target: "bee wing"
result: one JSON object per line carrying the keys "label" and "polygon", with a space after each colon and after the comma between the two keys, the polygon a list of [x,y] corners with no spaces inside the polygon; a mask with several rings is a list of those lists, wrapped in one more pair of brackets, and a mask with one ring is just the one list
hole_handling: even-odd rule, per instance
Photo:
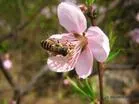
{"label": "bee wing", "polygon": [[80,54],[81,50],[77,45],[74,50],[73,55],[70,56],[72,57],[67,58],[65,55],[65,57],[61,55],[53,56],[48,58],[47,63],[50,70],[57,72],[66,72],[74,69],[76,63]]}

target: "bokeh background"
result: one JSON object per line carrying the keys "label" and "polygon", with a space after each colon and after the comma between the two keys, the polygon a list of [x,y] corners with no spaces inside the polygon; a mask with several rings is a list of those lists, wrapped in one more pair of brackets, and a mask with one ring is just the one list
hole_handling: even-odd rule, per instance
{"label": "bokeh background", "polygon": [[[84,3],[84,0],[20,0],[0,0],[0,57],[7,57],[2,60],[8,59],[12,64],[10,69],[8,68],[6,69],[12,76],[16,83],[17,82],[19,87],[23,88],[35,78],[41,70],[45,70],[43,73],[33,85],[33,86],[27,95],[22,98],[21,104],[72,104],[89,104],[89,100],[85,98],[80,97],[78,94],[74,93],[70,84],[66,79],[67,73],[65,74],[52,72],[47,69],[46,61],[48,56],[46,52],[41,48],[40,41],[48,38],[51,34],[66,32],[60,25],[57,16],[57,5],[62,1],[71,1],[77,3],[78,5]],[[94,6],[98,12],[96,22],[99,27],[109,36],[111,45],[111,55],[113,55],[113,58],[105,63],[104,84],[105,85],[104,90],[105,96],[108,104],[139,104],[139,40],[139,0],[96,0]],[[0,72],[0,104],[7,104],[12,99],[13,95],[13,90],[5,78],[2,72]],[[95,83],[97,82],[97,77],[95,74],[88,78],[95,80],[92,84],[95,86],[99,86]],[[69,75],[74,78],[78,78],[74,72],[70,72]],[[136,96],[134,97],[128,97],[130,96]]]}

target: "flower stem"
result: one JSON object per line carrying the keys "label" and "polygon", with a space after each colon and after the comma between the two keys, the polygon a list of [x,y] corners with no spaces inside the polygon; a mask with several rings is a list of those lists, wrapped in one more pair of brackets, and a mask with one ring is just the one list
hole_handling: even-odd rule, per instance
{"label": "flower stem", "polygon": [[[100,97],[100,104],[104,104],[104,100],[103,91],[103,72],[104,70],[103,63],[98,63],[98,75],[99,83]],[[90,20],[92,26],[96,26],[96,10],[91,6],[87,8],[89,9],[88,10],[86,15],[87,15]]]}
{"label": "flower stem", "polygon": [[103,72],[104,70],[103,63],[98,63],[98,74],[99,82],[100,96],[100,104],[104,104],[104,100],[103,91]]}

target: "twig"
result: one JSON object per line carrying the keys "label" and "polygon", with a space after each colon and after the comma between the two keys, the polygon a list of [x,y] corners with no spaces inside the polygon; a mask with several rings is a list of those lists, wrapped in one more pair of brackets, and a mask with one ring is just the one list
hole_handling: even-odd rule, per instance
{"label": "twig", "polygon": [[40,72],[34,77],[32,79],[27,85],[25,88],[20,88],[17,82],[16,84],[15,82],[12,75],[4,68],[2,62],[3,64],[2,59],[0,56],[0,68],[4,76],[12,88],[13,90],[14,95],[12,99],[12,101],[15,101],[17,103],[15,104],[20,104],[22,97],[26,95],[32,90],[34,86],[39,80],[46,72],[47,70],[48,72],[48,67],[46,66],[40,70]]}
{"label": "twig", "polygon": [[6,79],[12,88],[15,88],[16,85],[11,74],[5,69],[1,67],[1,70]]}
{"label": "twig", "polygon": [[41,69],[43,70],[39,70],[41,71],[34,77],[32,79],[23,90],[21,93],[21,96],[25,96],[26,95],[32,90],[34,86],[39,80],[48,70],[49,69],[45,66],[46,67]]}
{"label": "twig", "polygon": [[[19,98],[20,89],[18,85],[19,84],[16,84],[14,80],[12,75],[4,68],[3,63],[2,57],[0,57],[0,68],[4,76],[11,87],[12,87],[14,95],[13,98],[14,102],[15,101]],[[19,104],[18,102],[17,104]]]}
{"label": "twig", "polygon": [[103,89],[103,74],[104,70],[103,63],[98,63],[98,74],[99,82],[100,96],[100,104],[104,104],[104,100]]}
{"label": "twig", "polygon": [[[103,63],[98,63],[98,75],[99,83],[100,97],[100,104],[104,104],[104,100],[103,91],[103,72],[104,68],[103,67]],[[89,18],[91,22],[92,26],[96,26],[96,10],[91,6],[92,7],[88,7],[87,15]]]}
{"label": "twig", "polygon": [[[13,77],[6,69],[5,70],[3,66],[1,56],[0,58],[0,69],[1,69],[3,74],[10,85],[12,87],[14,95],[13,93],[13,96],[12,101],[16,102],[16,104],[20,104],[22,96],[22,93],[25,94],[29,92],[32,88],[35,83],[37,83],[38,79],[39,78],[43,75],[44,71],[45,70],[41,71],[40,72],[31,82],[31,84],[30,82],[28,86],[27,84],[27,88],[22,92],[21,87],[20,89],[18,83],[15,83],[14,79],[13,81]],[[0,37],[0,43],[17,35],[18,33],[19,32],[24,30],[37,16],[44,7],[45,7],[46,3],[42,3],[40,7],[37,12],[33,15],[32,15],[30,19],[27,20],[27,21],[20,25],[12,31],[9,33],[5,35],[2,35],[2,37]]]}

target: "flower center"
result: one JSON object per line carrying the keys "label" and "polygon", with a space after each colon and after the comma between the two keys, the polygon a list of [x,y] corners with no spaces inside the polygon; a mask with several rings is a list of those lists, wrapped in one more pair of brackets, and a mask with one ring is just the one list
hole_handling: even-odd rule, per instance
{"label": "flower center", "polygon": [[78,41],[80,41],[80,46],[82,49],[82,51],[85,49],[88,43],[86,36],[85,38],[85,33],[82,34],[84,35],[77,34],[79,33],[74,33],[74,37],[77,38]]}

